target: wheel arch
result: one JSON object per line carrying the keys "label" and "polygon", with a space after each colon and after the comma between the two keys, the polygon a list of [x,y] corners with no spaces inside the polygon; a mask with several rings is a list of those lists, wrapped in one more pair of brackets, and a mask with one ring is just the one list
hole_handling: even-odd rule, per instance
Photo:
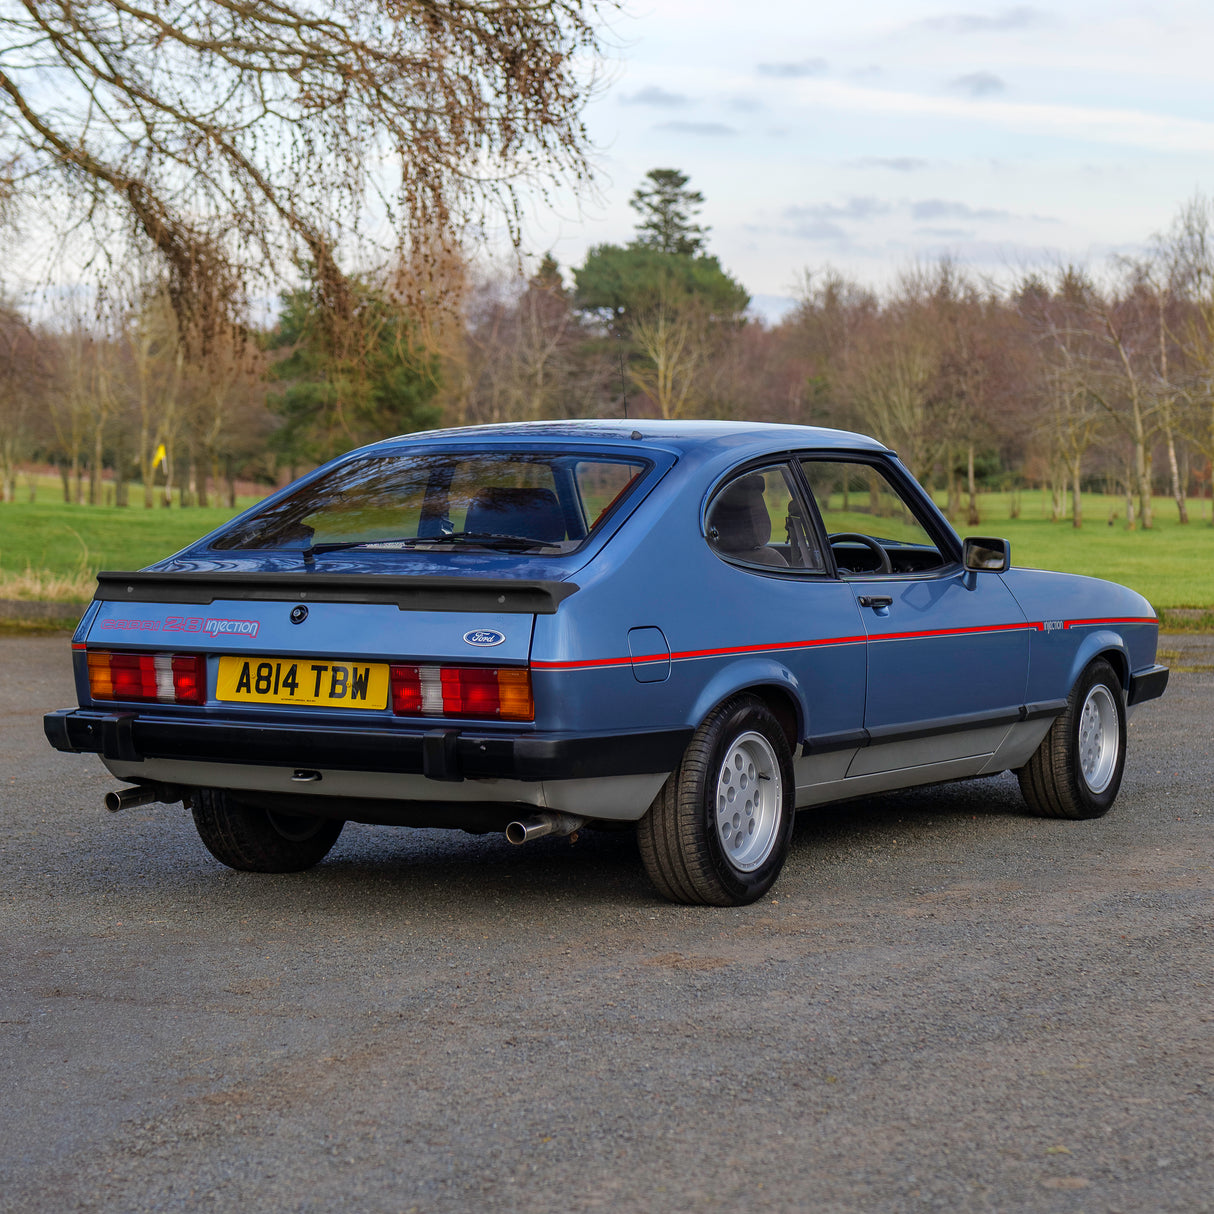
{"label": "wheel arch", "polygon": [[1111,666],[1118,677],[1124,692],[1128,685],[1131,672],[1131,665],[1128,650],[1122,636],[1111,630],[1101,629],[1085,637],[1076,652],[1067,683],[1067,694],[1073,688],[1085,669],[1095,660],[1103,659]]}
{"label": "wheel arch", "polygon": [[790,750],[795,754],[800,741],[806,736],[808,716],[802,688],[794,675],[778,662],[760,659],[737,664],[718,672],[701,691],[695,702],[689,724],[696,728],[719,705],[735,695],[751,694],[762,700],[775,717],[786,736]]}

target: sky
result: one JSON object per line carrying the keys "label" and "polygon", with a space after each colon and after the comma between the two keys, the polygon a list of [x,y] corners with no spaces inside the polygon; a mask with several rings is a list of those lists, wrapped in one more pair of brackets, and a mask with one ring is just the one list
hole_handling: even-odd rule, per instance
{"label": "sky", "polygon": [[629,0],[605,31],[611,50],[602,87],[585,112],[597,170],[596,194],[532,207],[525,242],[534,253],[551,249],[565,268],[580,263],[590,245],[630,240],[636,218],[627,201],[649,168],[677,167],[706,198],[699,220],[710,227],[709,250],[750,290],[761,313],[776,317],[805,274],[831,266],[879,288],[916,263],[950,254],[979,273],[1009,278],[1030,267],[1076,261],[1096,269],[1116,255],[1139,253],[1193,195],[1214,193],[1214,3],[1185,0],[1056,0],[1050,5],[951,0],[799,0]]}

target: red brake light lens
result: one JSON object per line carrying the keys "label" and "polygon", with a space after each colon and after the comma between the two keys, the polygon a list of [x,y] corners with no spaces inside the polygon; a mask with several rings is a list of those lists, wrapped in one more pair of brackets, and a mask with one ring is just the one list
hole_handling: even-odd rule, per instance
{"label": "red brake light lens", "polygon": [[201,705],[205,703],[206,689],[205,657],[195,654],[142,653],[89,650],[87,654],[90,696],[97,700],[134,701]]}
{"label": "red brake light lens", "polygon": [[406,666],[393,665],[391,669],[392,706],[395,715],[475,718],[526,721],[535,719],[529,668]]}

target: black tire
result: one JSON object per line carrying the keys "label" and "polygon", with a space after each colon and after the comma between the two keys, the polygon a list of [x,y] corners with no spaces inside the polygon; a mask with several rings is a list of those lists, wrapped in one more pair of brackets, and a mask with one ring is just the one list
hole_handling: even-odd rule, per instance
{"label": "black tire", "polygon": [[[678,903],[738,906],[754,902],[772,887],[786,860],[794,819],[795,793],[790,746],[781,726],[763,702],[753,695],[738,695],[716,708],[697,729],[682,759],[638,825],[639,849],[648,875],[661,896]],[[773,786],[760,798],[747,790],[762,790],[765,782]],[[737,812],[725,815],[726,805]]]}
{"label": "black tire", "polygon": [[344,821],[308,816],[284,815],[241,804],[230,792],[214,789],[197,789],[192,792],[193,817],[198,834],[209,852],[222,863],[236,870],[263,873],[297,872],[313,867],[328,854],[342,831]]}
{"label": "black tire", "polygon": [[1037,816],[1070,819],[1091,819],[1107,813],[1116,799],[1123,773],[1126,753],[1126,719],[1123,689],[1115,671],[1105,660],[1097,659],[1086,667],[1070,693],[1066,710],[1057,718],[1029,762],[1016,773],[1030,812]]}

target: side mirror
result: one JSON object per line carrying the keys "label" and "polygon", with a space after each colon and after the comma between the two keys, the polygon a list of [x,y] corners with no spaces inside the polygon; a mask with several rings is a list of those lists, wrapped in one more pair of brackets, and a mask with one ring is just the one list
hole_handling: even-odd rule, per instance
{"label": "side mirror", "polygon": [[973,571],[1003,572],[1010,568],[1010,544],[1006,539],[983,537],[968,537],[963,542],[963,563],[966,570]]}

